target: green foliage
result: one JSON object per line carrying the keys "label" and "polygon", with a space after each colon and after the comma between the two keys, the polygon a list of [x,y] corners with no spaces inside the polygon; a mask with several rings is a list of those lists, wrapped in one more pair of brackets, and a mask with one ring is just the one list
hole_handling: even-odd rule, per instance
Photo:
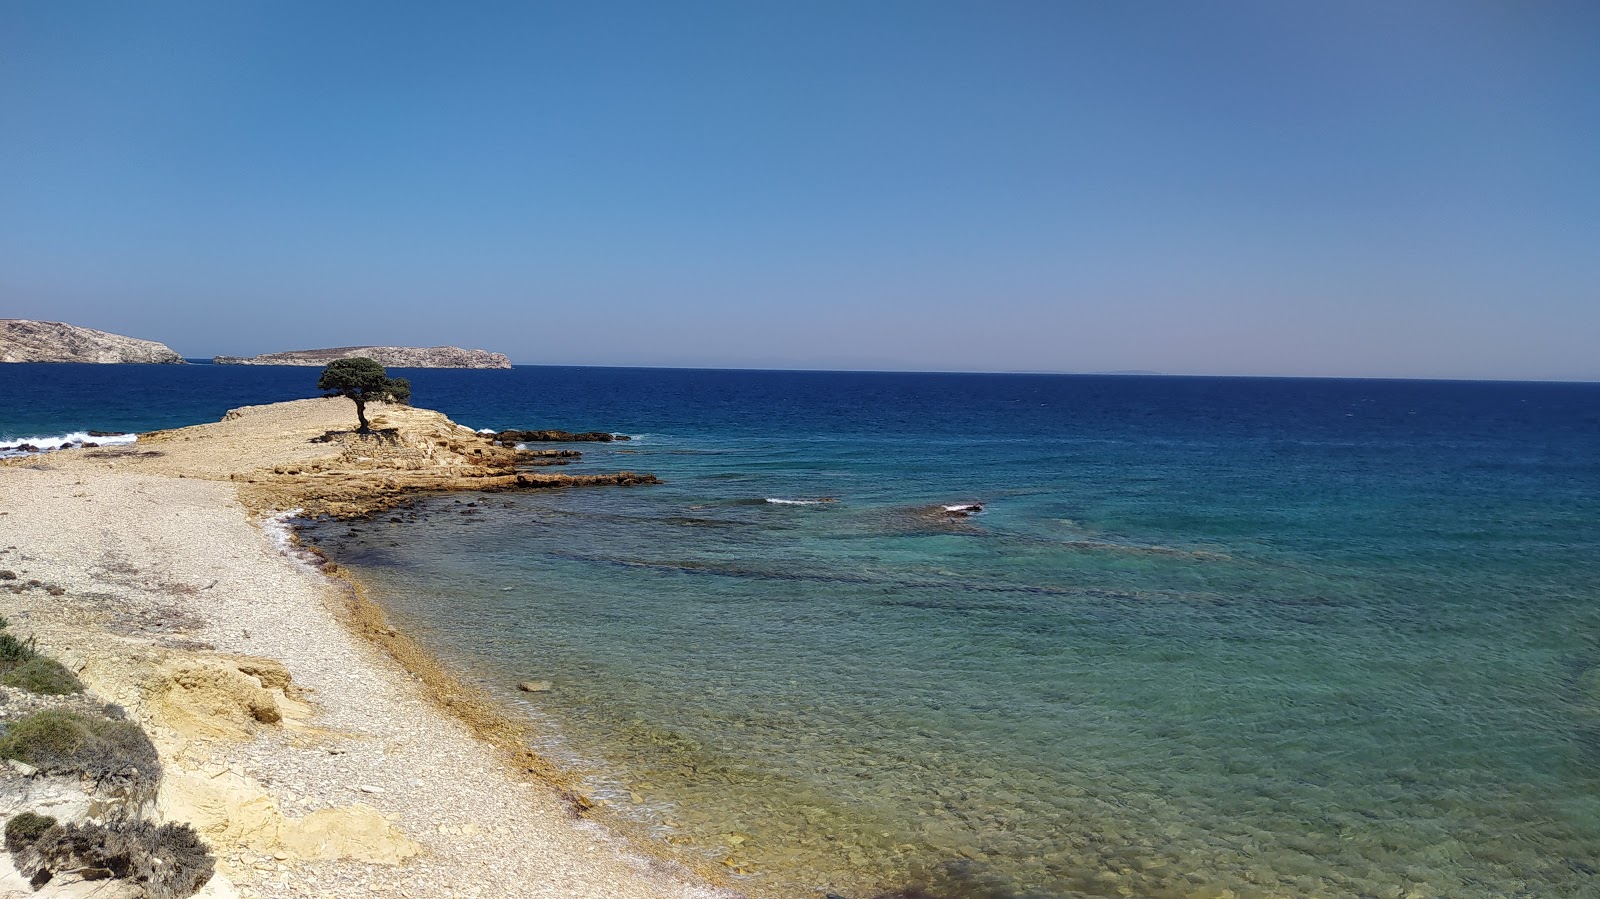
{"label": "green foliage", "polygon": [[411,394],[409,380],[402,378],[389,378],[384,367],[374,360],[366,357],[355,357],[333,361],[323,370],[316,386],[328,397],[344,396],[356,402],[359,430],[363,433],[369,432],[370,428],[364,412],[366,402],[385,401],[403,404],[409,403]]}
{"label": "green foliage", "polygon": [[139,725],[133,722],[96,718],[65,709],[45,709],[31,714],[13,723],[0,741],[0,758],[16,759],[48,773],[80,773],[96,781],[111,780],[154,785],[159,779],[160,769],[155,749]]}
{"label": "green foliage", "polygon": [[154,825],[144,820],[103,824],[70,824],[53,826],[13,855],[18,869],[37,890],[60,874],[74,874],[85,880],[116,878],[134,886],[145,899],[179,899],[193,895],[211,879],[216,861],[194,830],[187,824]]}
{"label": "green foliage", "polygon": [[0,684],[29,691],[36,694],[61,695],[84,692],[84,686],[75,675],[54,659],[42,656],[35,656],[0,677]]}
{"label": "green foliage", "polygon": [[48,830],[58,822],[56,818],[46,815],[40,815],[30,811],[23,811],[13,816],[7,821],[4,832],[4,844],[7,851],[15,852],[22,847],[34,843]]}
{"label": "green foliage", "polygon": [[33,646],[34,642],[31,638],[27,640],[20,640],[10,633],[0,632],[0,671],[7,671],[27,662],[36,657],[37,653]]}

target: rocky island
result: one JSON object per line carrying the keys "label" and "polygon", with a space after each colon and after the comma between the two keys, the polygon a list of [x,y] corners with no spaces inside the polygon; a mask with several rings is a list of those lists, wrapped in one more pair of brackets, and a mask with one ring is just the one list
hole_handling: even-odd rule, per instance
{"label": "rocky island", "polygon": [[512,364],[505,354],[478,349],[467,349],[451,346],[422,347],[366,346],[343,347],[276,352],[249,357],[217,356],[212,360],[216,364],[324,366],[335,360],[358,357],[370,358],[387,367],[412,368],[447,368],[510,369]]}
{"label": "rocky island", "polygon": [[0,319],[0,363],[109,363],[182,364],[184,359],[169,347],[159,342],[138,339],[58,322],[11,319]]}

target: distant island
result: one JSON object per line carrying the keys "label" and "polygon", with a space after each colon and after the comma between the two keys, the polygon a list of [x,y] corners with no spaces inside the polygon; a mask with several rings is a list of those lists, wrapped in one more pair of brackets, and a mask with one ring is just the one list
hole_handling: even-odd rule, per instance
{"label": "distant island", "polygon": [[0,363],[99,363],[182,364],[185,360],[169,347],[159,342],[138,339],[58,322],[11,319],[0,319]]}
{"label": "distant island", "polygon": [[466,349],[450,346],[427,347],[353,346],[289,351],[264,354],[251,357],[214,356],[213,363],[228,365],[275,365],[324,366],[335,360],[356,357],[371,358],[387,367],[414,368],[447,368],[508,369],[513,366],[505,354],[478,349]]}

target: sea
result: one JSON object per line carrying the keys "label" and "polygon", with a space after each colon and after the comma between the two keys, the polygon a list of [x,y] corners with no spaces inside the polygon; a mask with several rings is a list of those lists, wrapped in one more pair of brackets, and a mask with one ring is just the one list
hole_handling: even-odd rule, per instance
{"label": "sea", "polygon": [[[564,472],[649,471],[662,485],[432,496],[367,521],[302,521],[302,535],[366,582],[394,620],[467,680],[537,725],[538,749],[575,772],[612,819],[649,834],[675,856],[720,870],[751,895],[781,897],[1179,897],[1409,899],[1600,896],[1600,384],[525,367],[504,371],[409,370],[414,401],[474,428],[605,430],[633,439],[588,445]],[[0,445],[213,421],[231,407],[314,395],[315,369],[277,367],[0,365]],[[549,681],[548,692],[518,692],[525,680]]]}

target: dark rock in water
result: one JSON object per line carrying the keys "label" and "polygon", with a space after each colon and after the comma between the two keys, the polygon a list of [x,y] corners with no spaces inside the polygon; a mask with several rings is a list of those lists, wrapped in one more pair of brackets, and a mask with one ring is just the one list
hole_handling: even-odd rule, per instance
{"label": "dark rock in water", "polygon": [[25,443],[16,447],[16,450],[23,452],[35,453],[42,452],[41,448],[32,444]]}
{"label": "dark rock in water", "polygon": [[538,693],[550,692],[554,689],[552,683],[548,681],[523,681],[518,684],[519,690],[523,692]]}
{"label": "dark rock in water", "polygon": [[585,486],[624,486],[651,485],[663,483],[654,475],[629,472],[620,472],[609,474],[582,475],[534,474],[530,472],[517,474],[514,486],[520,488],[551,488]]}
{"label": "dark rock in water", "polygon": [[85,442],[80,445],[84,448],[98,448],[100,444],[93,442]]}
{"label": "dark rock in water", "polygon": [[18,578],[14,571],[6,570],[0,570],[0,580],[14,580]]}
{"label": "dark rock in water", "polygon": [[555,429],[550,430],[502,430],[490,438],[495,442],[507,446],[513,446],[518,443],[541,442],[606,442],[631,440],[631,436],[598,431],[577,433]]}
{"label": "dark rock in water", "polygon": [[982,504],[976,503],[953,505],[943,507],[944,514],[954,517],[967,517],[983,512]]}
{"label": "dark rock in water", "polygon": [[123,432],[114,432],[96,431],[92,430],[87,432],[88,436],[93,437],[104,437],[121,436]]}

